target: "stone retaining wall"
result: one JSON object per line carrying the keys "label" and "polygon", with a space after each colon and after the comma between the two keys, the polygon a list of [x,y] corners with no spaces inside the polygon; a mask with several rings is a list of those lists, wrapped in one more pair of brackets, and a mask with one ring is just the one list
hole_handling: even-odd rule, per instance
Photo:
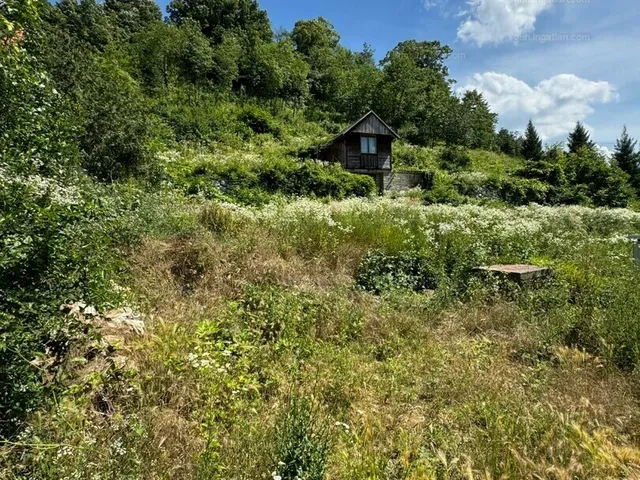
{"label": "stone retaining wall", "polygon": [[402,191],[411,189],[416,187],[429,188],[431,181],[431,176],[425,172],[390,172],[382,174],[382,187],[383,191]]}

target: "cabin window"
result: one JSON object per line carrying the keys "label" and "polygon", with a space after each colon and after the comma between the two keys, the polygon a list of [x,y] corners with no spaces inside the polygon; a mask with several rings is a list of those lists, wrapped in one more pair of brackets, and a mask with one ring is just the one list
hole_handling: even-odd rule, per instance
{"label": "cabin window", "polygon": [[369,137],[361,136],[361,154],[377,154],[377,141],[376,137]]}

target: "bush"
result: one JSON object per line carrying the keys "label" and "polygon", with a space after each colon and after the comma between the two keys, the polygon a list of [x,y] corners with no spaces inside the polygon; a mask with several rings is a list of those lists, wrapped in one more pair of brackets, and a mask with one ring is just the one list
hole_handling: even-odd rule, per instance
{"label": "bush", "polygon": [[259,107],[252,105],[248,105],[243,107],[238,116],[239,121],[247,125],[255,134],[271,134],[277,138],[282,134],[281,129],[269,112]]}
{"label": "bush", "polygon": [[470,197],[489,199],[499,199],[499,193],[495,187],[495,183],[485,174],[480,172],[463,172],[453,175],[453,184],[456,190],[462,195]]}
{"label": "bush", "polygon": [[490,188],[492,187],[497,191],[500,198],[505,201],[513,205],[526,205],[530,203],[537,203],[542,204],[546,202],[549,186],[537,180],[533,179],[505,178],[503,179],[493,179],[489,182]]}
{"label": "bush", "polygon": [[[111,286],[124,271],[123,253],[137,238],[131,223],[113,198],[109,198],[101,189],[80,178],[68,178],[59,183],[51,179],[33,178],[0,181],[0,215],[4,220],[0,226],[0,325],[0,435],[12,433],[19,424],[20,420],[42,402],[56,385],[48,381],[62,364],[74,341],[90,333],[87,326],[60,314],[59,306],[71,301],[82,301],[97,307],[118,303],[121,299]],[[62,183],[76,186],[64,187]]]}
{"label": "bush", "polygon": [[394,145],[394,155],[393,160],[396,168],[421,169],[435,169],[439,164],[437,150],[419,147],[401,142],[396,142]]}
{"label": "bush", "polygon": [[440,156],[440,164],[442,168],[451,171],[458,171],[467,169],[471,166],[472,160],[465,148],[457,147],[447,147],[442,152]]}
{"label": "bush", "polygon": [[360,262],[356,274],[356,284],[365,290],[378,294],[398,290],[407,290],[419,292],[426,290],[432,290],[437,287],[439,275],[432,262],[423,254],[416,252],[402,252],[395,255],[390,255],[380,250],[373,250],[366,253]]}
{"label": "bush", "polygon": [[250,164],[232,161],[220,164],[202,163],[185,174],[179,173],[185,177],[177,179],[178,183],[182,183],[187,193],[191,195],[199,194],[212,199],[221,199],[228,198],[244,204],[257,205],[267,203],[272,200],[272,195],[279,194],[289,196],[309,196],[339,199],[355,196],[370,196],[376,192],[376,184],[370,176],[352,174],[335,165],[325,166],[312,161],[300,162],[287,158],[268,159],[260,163]]}
{"label": "bush", "polygon": [[89,73],[93,81],[87,83],[83,102],[78,113],[82,123],[78,140],[81,149],[83,166],[89,174],[101,180],[114,181],[144,171],[155,160],[154,156],[158,149],[157,139],[166,136],[161,123],[154,116],[137,83],[113,61],[106,59],[97,59]]}
{"label": "bush", "polygon": [[442,171],[435,171],[433,177],[433,182],[431,188],[425,192],[425,202],[429,204],[434,203],[441,203],[457,205],[462,203],[466,200],[458,191],[455,185],[454,178],[449,173]]}
{"label": "bush", "polygon": [[[77,172],[77,147],[59,98],[37,61],[20,45],[3,48],[0,57],[0,153],[2,160],[0,166],[0,438],[14,433],[24,418],[46,399],[47,393],[55,388],[55,376],[76,338],[83,338],[91,333],[88,327],[60,314],[60,306],[70,301],[84,301],[97,307],[119,302],[119,295],[113,291],[111,282],[117,280],[123,269],[123,253],[137,238],[122,203],[109,195],[105,188],[95,185],[84,175]],[[37,39],[36,17],[32,2],[17,2],[13,13],[29,13],[33,24],[25,37]],[[22,28],[7,21],[2,10],[0,22],[5,27]]]}

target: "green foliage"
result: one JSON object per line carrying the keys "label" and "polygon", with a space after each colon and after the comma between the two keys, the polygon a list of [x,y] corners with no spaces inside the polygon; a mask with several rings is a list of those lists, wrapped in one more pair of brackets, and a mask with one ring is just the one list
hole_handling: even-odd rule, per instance
{"label": "green foliage", "polygon": [[[54,90],[40,63],[26,48],[37,42],[41,34],[39,17],[31,1],[20,5],[10,2],[0,9],[0,37],[3,41],[10,38],[16,38],[15,43],[0,47],[0,129],[0,153],[4,165],[24,174],[32,174],[41,173],[45,175],[58,173],[76,161],[77,149],[70,140],[71,127],[69,118],[62,112],[60,97]],[[14,36],[27,27],[22,40]]]}
{"label": "green foliage", "polygon": [[567,141],[568,145],[569,153],[574,154],[578,154],[582,149],[593,150],[595,147],[595,143],[590,140],[590,135],[587,130],[581,122],[577,122],[574,130],[570,133]]}
{"label": "green foliage", "polygon": [[484,99],[481,93],[475,90],[469,90],[464,93],[461,104],[462,118],[466,126],[464,136],[463,145],[471,148],[490,150],[494,148],[496,135],[495,128],[497,121],[497,114],[491,112],[488,103]]}
{"label": "green foliage", "polygon": [[325,478],[328,458],[331,448],[330,430],[326,419],[312,400],[298,396],[292,396],[278,423],[276,430],[275,453],[277,462],[274,466],[273,476],[288,480],[321,480]]}
{"label": "green foliage", "polygon": [[381,79],[381,73],[375,64],[372,50],[366,44],[361,52],[353,52],[339,45],[339,36],[334,27],[325,19],[321,17],[317,19],[298,21],[289,36],[296,50],[309,66],[307,79],[313,107],[329,112],[333,117],[344,120],[355,120],[375,105],[374,95]]}
{"label": "green foliage", "polygon": [[84,88],[83,103],[79,106],[83,121],[78,140],[82,155],[82,164],[89,174],[101,180],[111,181],[140,173],[149,168],[153,161],[157,148],[156,139],[163,135],[162,127],[152,114],[150,109],[136,82],[111,59],[107,58],[97,60],[91,73],[92,79]]}
{"label": "green foliage", "polygon": [[451,171],[456,171],[465,170],[469,168],[472,162],[471,158],[466,150],[461,147],[446,147],[440,155],[440,164],[442,168]]}
{"label": "green foliage", "polygon": [[387,54],[381,63],[384,76],[376,102],[380,114],[393,126],[402,130],[407,129],[407,138],[411,141],[424,145],[431,144],[443,138],[442,125],[446,124],[447,118],[458,111],[450,105],[459,102],[452,96],[448,78],[448,70],[444,62],[452,52],[450,48],[437,42],[428,42],[406,41],[399,44]]}
{"label": "green foliage", "polygon": [[429,204],[434,203],[443,203],[457,205],[465,202],[466,199],[459,193],[456,187],[454,179],[449,173],[442,171],[436,171],[433,177],[433,182],[431,188],[425,192],[425,202]]}
{"label": "green foliage", "polygon": [[301,20],[296,23],[291,33],[291,37],[296,47],[297,51],[306,57],[311,58],[316,50],[320,50],[327,49],[331,50],[337,48],[340,40],[340,37],[332,24],[322,17],[317,19],[309,20]]}
{"label": "green foliage", "polygon": [[246,68],[250,80],[246,90],[252,95],[259,98],[279,98],[299,106],[305,102],[309,94],[309,86],[307,82],[310,67],[294,49],[293,43],[286,39],[273,43],[262,43],[257,45],[249,64]]}
{"label": "green foliage", "polygon": [[592,149],[583,148],[576,153],[571,153],[567,156],[564,169],[568,184],[566,197],[580,203],[591,203],[597,206],[626,207],[633,194],[628,183],[628,175],[617,167],[608,165],[606,161]]}
{"label": "green foliage", "polygon": [[325,166],[310,161],[300,162],[287,158],[275,159],[264,159],[261,163],[229,162],[217,164],[205,162],[181,174],[177,181],[184,186],[188,194],[199,194],[209,198],[218,198],[227,197],[246,204],[266,204],[274,193],[288,196],[309,196],[339,199],[352,196],[371,196],[376,190],[375,183],[371,177],[349,173],[337,165]]}
{"label": "green foliage", "polygon": [[[102,190],[79,178],[49,179],[36,176],[8,180],[9,172],[3,172],[0,192],[0,235],[1,240],[0,272],[0,355],[2,374],[0,397],[1,434],[11,433],[25,415],[41,403],[54,384],[45,381],[64,361],[73,341],[88,334],[87,326],[76,323],[59,312],[60,305],[72,301],[83,301],[96,307],[117,303],[120,297],[112,291],[112,281],[117,281],[124,267],[122,255],[136,239],[136,234],[117,203]],[[63,186],[73,182],[73,187]]]}
{"label": "green foliage", "polygon": [[195,22],[189,20],[184,22],[178,27],[160,22],[154,22],[137,34],[133,45],[136,69],[140,72],[141,77],[145,86],[149,88],[168,90],[172,85],[184,83],[195,85],[206,85],[208,73],[214,68],[214,51],[211,47],[207,38],[202,35]]}
{"label": "green foliage", "polygon": [[423,148],[403,142],[395,142],[393,146],[393,156],[394,165],[397,169],[401,169],[405,168],[412,169],[428,170],[438,168],[440,164],[439,161],[441,154],[440,150]]}
{"label": "green foliage", "polygon": [[437,287],[440,273],[435,266],[433,259],[421,253],[409,251],[391,255],[387,254],[380,250],[371,250],[366,253],[360,262],[356,274],[356,283],[360,288],[378,294],[391,292],[395,290],[406,290],[419,292],[426,290],[433,290]]}
{"label": "green foliage", "polygon": [[253,105],[247,105],[241,109],[238,116],[238,120],[246,125],[256,134],[271,134],[278,138],[281,132],[279,127],[275,122],[270,113],[265,110]]}
{"label": "green foliage", "polygon": [[523,142],[524,140],[522,136],[516,132],[510,132],[505,128],[501,128],[496,137],[496,145],[499,151],[507,155],[518,157],[522,155],[523,149]]}
{"label": "green foliage", "polygon": [[635,149],[637,142],[630,137],[625,126],[621,136],[616,142],[614,149],[614,154],[613,158],[617,166],[629,176],[630,184],[635,190],[637,195],[640,194],[640,154]]}
{"label": "green foliage", "polygon": [[152,0],[105,0],[104,4],[105,12],[113,18],[112,23],[121,30],[123,38],[128,38],[140,31],[145,29],[148,25],[162,21],[162,11],[156,2]]}
{"label": "green foliage", "polygon": [[[0,143],[3,159],[0,171],[0,352],[1,373],[0,394],[0,436],[12,433],[28,413],[38,406],[55,385],[51,380],[72,346],[72,340],[87,336],[88,328],[64,317],[58,310],[65,302],[83,300],[94,305],[104,305],[118,301],[119,296],[112,291],[111,283],[122,272],[124,252],[137,238],[130,228],[123,204],[101,187],[94,185],[76,170],[76,147],[66,119],[59,111],[61,103],[39,63],[18,44],[11,47],[0,55],[0,87],[3,110]],[[36,39],[39,34],[37,17],[29,2],[16,9],[31,18],[31,24],[14,24],[13,28],[28,27],[26,35]]]}
{"label": "green foliage", "polygon": [[536,203],[543,204],[547,202],[548,185],[535,179],[505,178],[494,183],[495,188],[498,193],[499,198],[512,205],[526,205],[530,203]]}
{"label": "green foliage", "polygon": [[200,26],[202,32],[216,44],[222,43],[226,34],[231,33],[246,35],[248,39],[258,38],[266,42],[272,38],[272,32],[267,13],[259,8],[258,2],[254,0],[234,0],[230,1],[216,0],[172,0],[167,7],[171,20],[179,25],[189,19],[196,21]]}
{"label": "green foliage", "polygon": [[522,154],[526,161],[540,161],[543,155],[542,142],[531,120],[529,120],[525,133],[525,137],[522,146]]}

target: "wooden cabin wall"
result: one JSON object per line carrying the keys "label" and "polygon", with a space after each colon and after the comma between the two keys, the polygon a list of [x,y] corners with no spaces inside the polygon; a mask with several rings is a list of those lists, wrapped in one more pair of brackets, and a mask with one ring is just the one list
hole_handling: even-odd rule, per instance
{"label": "wooden cabin wall", "polygon": [[360,134],[355,134],[353,135],[348,135],[346,138],[346,148],[347,156],[346,169],[360,169],[360,157],[361,153]]}
{"label": "wooden cabin wall", "polygon": [[378,136],[377,139],[378,165],[378,169],[391,169],[392,145],[392,137],[388,136]]}
{"label": "wooden cabin wall", "polygon": [[361,152],[361,134],[355,133],[346,136],[342,139],[327,147],[320,155],[320,159],[331,162],[338,162],[348,170],[371,169],[390,170],[392,166],[392,145],[393,137],[386,135],[377,135],[377,154],[372,155],[368,155],[364,166],[363,163],[363,156]]}
{"label": "wooden cabin wall", "polygon": [[346,164],[346,145],[344,139],[329,146],[324,150],[321,153],[319,157],[321,160],[334,163],[338,163],[345,168]]}

